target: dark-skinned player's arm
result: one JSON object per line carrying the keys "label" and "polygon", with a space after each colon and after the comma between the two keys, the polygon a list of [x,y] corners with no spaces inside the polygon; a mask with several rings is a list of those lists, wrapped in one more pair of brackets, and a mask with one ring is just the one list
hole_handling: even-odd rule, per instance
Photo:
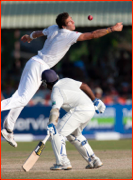
{"label": "dark-skinned player's arm", "polygon": [[94,94],[88,85],[82,82],[81,86],[80,87],[81,90],[84,91],[85,94],[90,97],[90,98],[93,102],[96,98]]}
{"label": "dark-skinned player's arm", "polygon": [[78,41],[83,41],[92,39],[101,37],[108,34],[109,33],[116,31],[122,31],[123,27],[123,26],[122,22],[118,22],[120,23],[116,23],[114,26],[103,29],[96,30],[91,32],[82,33],[77,40]]}
{"label": "dark-skinned player's arm", "polygon": [[94,105],[95,111],[97,114],[102,113],[105,111],[106,107],[103,102],[99,99],[97,99],[92,91],[88,85],[84,83],[82,83],[80,87],[81,90],[88,96],[89,96],[92,101],[93,101]]}
{"label": "dark-skinned player's arm", "polygon": [[29,35],[26,34],[21,37],[21,41],[30,43],[32,40],[45,35],[43,33],[42,31],[34,31]]}

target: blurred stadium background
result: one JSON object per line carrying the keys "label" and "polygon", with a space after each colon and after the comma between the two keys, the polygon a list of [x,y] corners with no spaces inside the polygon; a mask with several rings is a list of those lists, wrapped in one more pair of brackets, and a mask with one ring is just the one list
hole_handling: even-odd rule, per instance
{"label": "blurred stadium background", "polygon": [[[42,30],[55,23],[56,16],[60,13],[67,11],[72,17],[75,22],[76,27],[76,31],[82,32],[86,32],[115,25],[118,22],[123,22],[124,27],[122,32],[114,32],[98,39],[83,42],[79,42],[71,47],[69,51],[61,61],[53,69],[59,74],[60,78],[64,77],[68,77],[85,82],[90,86],[98,98],[102,99],[107,106],[106,112],[102,115],[95,115],[94,117],[84,130],[83,133],[88,139],[106,140],[111,139],[132,138],[132,2],[130,1],[82,1],[73,2],[67,1],[50,1],[2,1],[1,4],[1,93],[1,99],[10,97],[18,87],[21,74],[26,62],[33,56],[37,54],[37,51],[41,49],[45,40],[45,36],[32,41],[30,44],[20,41],[21,35],[28,34],[35,30]],[[45,89],[41,86],[39,90],[24,109],[19,117],[15,126],[15,139],[18,141],[29,141],[37,139],[42,139],[46,133],[46,129],[51,106],[50,95],[50,91]],[[1,127],[8,111],[1,112]],[[88,21],[87,18],[90,13],[94,17],[93,21]],[[61,117],[65,114],[61,109]]]}

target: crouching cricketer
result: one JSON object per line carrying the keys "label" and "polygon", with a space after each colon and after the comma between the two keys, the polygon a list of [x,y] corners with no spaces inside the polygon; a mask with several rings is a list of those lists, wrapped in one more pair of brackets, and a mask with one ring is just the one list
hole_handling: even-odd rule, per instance
{"label": "crouching cricketer", "polygon": [[[52,109],[50,112],[49,123],[47,127],[47,133],[50,134],[51,138],[52,147],[56,158],[56,164],[49,169],[54,170],[67,170],[72,169],[71,163],[67,156],[65,142],[66,137],[70,143],[74,145],[83,158],[87,161],[88,165],[87,164],[86,169],[91,169],[101,167],[103,164],[99,158],[95,155],[86,138],[82,135],[82,131],[94,115],[95,111],[98,113],[103,113],[106,107],[102,101],[98,99],[96,99],[92,91],[87,84],[68,78],[59,79],[57,74],[53,70],[49,69],[42,72],[42,79],[43,83],[47,88],[52,90],[51,96],[52,104]],[[61,107],[67,112],[62,119],[58,120],[59,116],[59,111]]]}

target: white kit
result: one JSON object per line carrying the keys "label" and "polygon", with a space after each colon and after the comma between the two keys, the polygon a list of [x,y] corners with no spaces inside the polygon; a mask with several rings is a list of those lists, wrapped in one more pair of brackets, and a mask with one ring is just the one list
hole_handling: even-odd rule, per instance
{"label": "white kit", "polygon": [[[56,127],[57,131],[56,135],[54,135],[52,141],[51,139],[52,145],[56,159],[56,163],[64,165],[65,163],[71,165],[69,164],[69,160],[67,157],[67,153],[62,153],[61,148],[65,152],[65,146],[62,145],[63,139],[65,137],[73,144],[82,156],[89,164],[93,169],[93,163],[92,158],[95,157],[94,153],[87,140],[82,134],[82,132],[85,127],[94,115],[95,111],[93,102],[91,100],[80,88],[80,87],[82,83],[68,78],[64,78],[60,80],[53,86],[51,97],[52,103],[52,109],[58,109],[62,108],[66,111],[67,111],[66,115],[61,119],[59,120],[57,125]],[[60,138],[62,138],[62,141],[60,141]]]}
{"label": "white kit", "polygon": [[52,103],[52,109],[56,109],[54,108],[60,109],[61,107],[68,113],[59,121],[57,126],[58,132],[64,136],[68,136],[70,134],[76,129],[78,128],[80,133],[79,134],[81,133],[83,129],[89,121],[93,116],[95,112],[94,106],[92,101],[91,100],[80,88],[80,87],[82,83],[78,81],[76,81],[72,79],[66,78],[64,78],[60,80],[53,86],[51,97]]}
{"label": "white kit", "polygon": [[82,34],[77,32],[63,29],[59,29],[57,25],[53,25],[43,30],[43,34],[47,36],[47,40],[45,42],[43,49],[39,51],[37,55],[33,57],[27,62],[22,74],[18,89],[12,96],[13,97],[1,101],[1,111],[7,110],[11,109],[4,123],[4,126],[8,129],[12,131],[13,131],[14,127],[14,125],[19,115],[24,107],[30,100],[34,95],[39,88],[42,82],[41,81],[41,75],[44,70],[49,69],[58,63],[63,57],[69,49],[70,48],[72,44],[76,43],[78,37]]}

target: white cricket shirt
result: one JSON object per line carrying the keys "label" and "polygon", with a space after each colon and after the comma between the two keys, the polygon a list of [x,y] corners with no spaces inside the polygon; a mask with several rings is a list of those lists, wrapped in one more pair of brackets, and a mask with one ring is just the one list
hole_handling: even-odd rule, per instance
{"label": "white cricket shirt", "polygon": [[80,88],[82,82],[76,81],[72,79],[68,78],[62,78],[64,79],[60,79],[53,87],[51,95],[52,106],[52,110],[53,108],[57,108],[60,109],[61,107],[67,112],[71,109],[76,107],[76,110],[94,110],[94,106],[92,101],[91,100]]}
{"label": "white cricket shirt", "polygon": [[77,42],[78,37],[83,33],[75,32],[77,31],[72,31],[65,29],[60,29],[57,25],[53,25],[49,27],[48,28],[43,30],[43,34],[47,36],[47,39],[44,44],[43,48],[39,51],[38,52],[38,56],[46,63],[47,63],[50,68],[51,68],[59,62],[67,52],[71,46],[72,45]]}

